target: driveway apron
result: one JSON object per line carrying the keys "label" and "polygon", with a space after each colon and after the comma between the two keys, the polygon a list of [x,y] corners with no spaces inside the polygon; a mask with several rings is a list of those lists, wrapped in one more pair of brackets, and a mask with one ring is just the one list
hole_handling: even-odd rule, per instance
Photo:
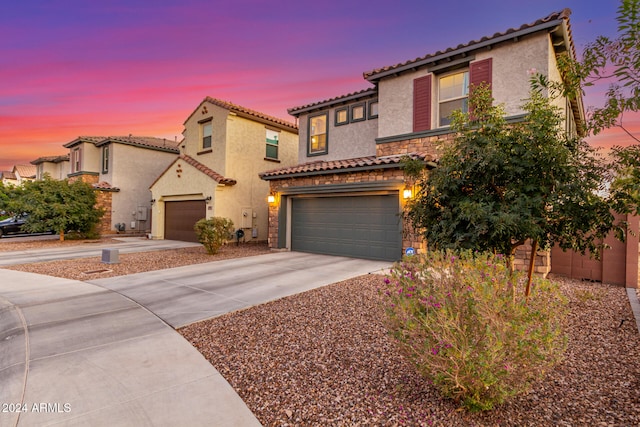
{"label": "driveway apron", "polygon": [[129,299],[100,287],[82,282],[8,270],[0,270],[0,406],[0,426],[257,426],[261,425],[232,388],[207,360],[174,330],[147,310]]}
{"label": "driveway apron", "polygon": [[295,252],[277,252],[268,254],[207,263],[95,280],[89,282],[117,292],[124,295],[148,309],[175,328],[230,312],[277,299],[361,275],[377,272],[390,267],[390,262],[377,261]]}

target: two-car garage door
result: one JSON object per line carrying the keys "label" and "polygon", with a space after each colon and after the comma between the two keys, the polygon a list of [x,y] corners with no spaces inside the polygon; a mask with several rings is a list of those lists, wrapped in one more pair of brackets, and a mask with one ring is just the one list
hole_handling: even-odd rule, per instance
{"label": "two-car garage door", "polygon": [[354,196],[293,198],[291,209],[291,250],[298,251],[362,258],[394,261],[401,258],[402,246],[401,222],[398,193],[391,194]]}

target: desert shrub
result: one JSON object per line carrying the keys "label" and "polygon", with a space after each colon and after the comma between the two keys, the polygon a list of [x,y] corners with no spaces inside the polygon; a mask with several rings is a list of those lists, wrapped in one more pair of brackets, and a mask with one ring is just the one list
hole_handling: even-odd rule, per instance
{"label": "desert shrub", "polygon": [[403,352],[445,397],[451,398],[469,410],[487,410],[528,389],[532,381],[541,378],[546,371],[559,362],[564,351],[566,340],[562,330],[562,322],[566,301],[554,283],[544,279],[535,279],[533,292],[526,301],[522,285],[525,278],[518,273],[511,274],[500,256],[467,253],[457,254],[433,251],[426,255],[415,256],[395,265],[385,282],[382,292],[385,296],[387,326]]}
{"label": "desert shrub", "polygon": [[231,219],[219,217],[213,217],[208,219],[202,219],[196,222],[194,228],[196,232],[199,242],[202,243],[209,254],[215,254],[223,244],[227,241],[234,230],[234,226]]}

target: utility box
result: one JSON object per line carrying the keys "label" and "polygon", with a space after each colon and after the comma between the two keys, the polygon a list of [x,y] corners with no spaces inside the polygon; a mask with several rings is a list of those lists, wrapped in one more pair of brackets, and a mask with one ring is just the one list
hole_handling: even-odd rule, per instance
{"label": "utility box", "polygon": [[245,229],[252,228],[253,222],[253,213],[251,208],[242,208],[241,216],[241,228]]}
{"label": "utility box", "polygon": [[138,206],[137,208],[136,219],[139,221],[146,221],[148,218],[148,208],[145,206]]}
{"label": "utility box", "polygon": [[119,263],[119,250],[117,249],[103,249],[102,252],[102,263],[111,264],[115,264]]}

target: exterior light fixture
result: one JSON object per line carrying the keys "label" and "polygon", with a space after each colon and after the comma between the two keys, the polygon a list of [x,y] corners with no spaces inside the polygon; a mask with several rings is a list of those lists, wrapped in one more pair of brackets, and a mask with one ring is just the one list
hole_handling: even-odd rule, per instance
{"label": "exterior light fixture", "polygon": [[406,199],[410,199],[412,196],[412,190],[409,188],[405,188],[403,191],[403,198]]}
{"label": "exterior light fixture", "polygon": [[150,202],[151,206],[152,205],[156,202],[156,199],[151,199]]}
{"label": "exterior light fixture", "polygon": [[271,192],[267,197],[267,200],[269,204],[274,204],[276,201],[276,194],[275,192]]}
{"label": "exterior light fixture", "polygon": [[212,198],[213,197],[209,196],[205,198],[206,203],[209,204],[207,203],[211,202]]}

